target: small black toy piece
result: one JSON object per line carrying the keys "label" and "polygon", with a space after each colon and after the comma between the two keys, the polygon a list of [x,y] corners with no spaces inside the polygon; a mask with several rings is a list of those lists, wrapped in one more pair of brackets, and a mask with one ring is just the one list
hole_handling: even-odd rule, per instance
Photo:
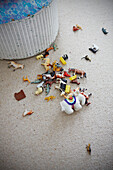
{"label": "small black toy piece", "polygon": [[102,32],[105,34],[109,34],[108,33],[105,28],[102,28]]}

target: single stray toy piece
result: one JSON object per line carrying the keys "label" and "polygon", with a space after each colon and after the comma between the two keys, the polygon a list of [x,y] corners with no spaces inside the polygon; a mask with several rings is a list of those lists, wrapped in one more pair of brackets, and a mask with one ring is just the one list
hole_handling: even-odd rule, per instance
{"label": "single stray toy piece", "polygon": [[8,67],[9,69],[12,65],[14,68],[14,70],[12,71],[14,71],[19,68],[23,69],[24,67],[24,65],[20,64],[15,63],[17,62],[12,61],[7,64],[9,64]]}
{"label": "single stray toy piece", "polygon": [[99,47],[97,45],[93,44],[91,49],[90,47],[89,50],[93,52],[94,53],[96,53],[99,49]]}
{"label": "single stray toy piece", "polygon": [[87,146],[86,144],[86,148],[89,154],[91,154],[91,147],[89,143]]}
{"label": "single stray toy piece", "polygon": [[74,32],[78,30],[80,29],[78,28],[74,26],[73,25],[73,30]]}
{"label": "single stray toy piece", "polygon": [[19,101],[20,100],[25,98],[26,96],[23,90],[22,90],[19,92],[14,94],[14,97],[17,98],[15,99]]}
{"label": "single stray toy piece", "polygon": [[30,84],[30,82],[27,76],[26,77],[25,79],[23,76],[23,81],[28,81]]}
{"label": "single stray toy piece", "polygon": [[49,96],[44,98],[46,99],[44,100],[47,100],[47,102],[51,99],[52,100],[56,98],[55,96]]}
{"label": "single stray toy piece", "polygon": [[105,34],[109,34],[108,33],[105,28],[102,28],[102,32]]}
{"label": "single stray toy piece", "polygon": [[91,63],[91,60],[88,56],[87,54],[86,56],[81,58],[81,59],[85,58],[85,59],[90,61]]}
{"label": "single stray toy piece", "polygon": [[35,112],[31,111],[33,110],[27,111],[27,108],[22,115],[24,117],[28,115],[30,115]]}

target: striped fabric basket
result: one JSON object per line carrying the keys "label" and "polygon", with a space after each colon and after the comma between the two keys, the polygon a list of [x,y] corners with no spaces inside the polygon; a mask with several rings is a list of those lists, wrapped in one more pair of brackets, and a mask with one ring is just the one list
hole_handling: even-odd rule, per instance
{"label": "striped fabric basket", "polygon": [[[28,11],[24,14],[27,14],[27,16],[21,17],[16,18],[11,18],[4,19],[5,17],[0,20],[0,59],[9,59],[7,60],[16,59],[21,59],[30,57],[42,52],[43,51],[49,47],[55,40],[58,33],[58,17],[57,4],[57,0],[49,0],[47,4],[47,0],[46,0],[46,4],[42,4],[39,8],[35,8],[39,10],[37,11],[39,12],[33,13],[31,9],[32,14],[27,10]],[[13,8],[17,8],[15,6],[18,1],[19,0],[14,0],[15,4],[13,2]],[[32,0],[28,3],[29,0],[23,0],[27,2],[26,3],[31,5]],[[3,0],[0,3],[0,4],[3,8],[3,2],[2,4]],[[3,10],[1,14],[3,17],[2,13],[4,12]],[[4,1],[4,2],[8,1],[6,0]],[[34,0],[37,1],[39,0]]]}

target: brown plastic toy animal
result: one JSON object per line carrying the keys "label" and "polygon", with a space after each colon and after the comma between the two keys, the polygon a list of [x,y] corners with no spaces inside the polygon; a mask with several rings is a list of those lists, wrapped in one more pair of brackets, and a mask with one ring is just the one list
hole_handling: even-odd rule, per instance
{"label": "brown plastic toy animal", "polygon": [[86,79],[86,72],[85,72],[82,70],[71,68],[69,68],[68,70],[69,74],[70,72],[74,72],[76,74],[80,74],[82,76],[78,77],[78,79],[81,78],[85,77]]}

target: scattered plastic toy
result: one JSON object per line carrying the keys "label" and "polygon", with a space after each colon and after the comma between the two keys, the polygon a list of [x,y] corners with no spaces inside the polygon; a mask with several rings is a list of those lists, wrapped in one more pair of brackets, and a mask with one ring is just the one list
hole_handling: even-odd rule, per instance
{"label": "scattered plastic toy", "polygon": [[102,28],[102,32],[105,34],[109,34],[108,33],[105,28]]}
{"label": "scattered plastic toy", "polygon": [[24,65],[20,64],[15,63],[17,62],[12,61],[7,64],[9,64],[8,67],[9,69],[12,65],[15,69],[12,71],[14,71],[19,68],[23,69],[24,67]]}
{"label": "scattered plastic toy", "polygon": [[74,26],[73,25],[73,30],[74,32],[78,30],[80,29],[78,28]]}
{"label": "scattered plastic toy", "polygon": [[82,30],[82,27],[77,24],[76,25],[77,28]]}
{"label": "scattered plastic toy", "polygon": [[28,111],[27,112],[27,108],[22,115],[24,117],[28,115],[30,115],[34,113],[32,110]]}
{"label": "scattered plastic toy", "polygon": [[36,80],[32,82],[30,83],[32,84],[37,84],[41,82],[41,80]]}
{"label": "scattered plastic toy", "polygon": [[51,99],[52,100],[56,98],[55,96],[49,96],[44,98],[46,99],[44,100],[47,100],[47,102]]}
{"label": "scattered plastic toy", "polygon": [[71,81],[76,79],[77,77],[77,75],[75,75],[69,78]]}
{"label": "scattered plastic toy", "polygon": [[81,83],[79,82],[78,82],[77,78],[75,79],[70,81],[70,83],[74,83],[78,85]]}
{"label": "scattered plastic toy", "polygon": [[54,43],[53,44],[53,48],[55,52],[57,49],[58,49],[56,44]]}
{"label": "scattered plastic toy", "polygon": [[46,95],[48,95],[50,91],[50,87],[51,88],[49,84],[47,84],[45,89]]}
{"label": "scattered plastic toy", "polygon": [[67,113],[67,114],[72,114],[74,111],[78,111],[79,110],[82,109],[82,106],[86,104],[86,98],[85,95],[88,96],[88,95],[86,95],[86,94],[84,95],[80,91],[79,88],[75,90],[74,90],[74,92],[72,91],[67,96],[64,95],[65,98],[64,100],[60,102],[61,107],[62,111],[65,111],[65,113]]}
{"label": "scattered plastic toy", "polygon": [[41,55],[36,56],[37,61],[38,60],[45,57],[44,56],[44,55],[41,54]]}
{"label": "scattered plastic toy", "polygon": [[14,94],[15,99],[19,101],[20,100],[25,98],[26,96],[23,90],[22,90],[19,92]]}
{"label": "scattered plastic toy", "polygon": [[58,85],[55,86],[55,89],[59,89],[61,92],[60,96],[62,96],[66,93],[65,92],[67,81],[66,79],[58,79]]}
{"label": "scattered plastic toy", "polygon": [[89,144],[85,146],[87,147],[86,148],[89,154],[91,154],[91,145]]}
{"label": "scattered plastic toy", "polygon": [[86,56],[81,58],[81,59],[85,58],[85,59],[90,61],[91,63],[91,60],[88,56],[87,54]]}
{"label": "scattered plastic toy", "polygon": [[61,63],[64,65],[66,64],[66,61],[64,61],[68,59],[68,55],[66,54],[61,57],[60,58]]}
{"label": "scattered plastic toy", "polygon": [[94,53],[96,53],[99,49],[99,47],[97,45],[93,44],[91,49],[90,47],[89,50],[93,52]]}
{"label": "scattered plastic toy", "polygon": [[43,92],[43,87],[38,87],[36,91],[35,90],[35,95],[38,95]]}
{"label": "scattered plastic toy", "polygon": [[85,72],[82,70],[71,68],[68,69],[69,74],[70,72],[74,72],[74,74],[80,74],[82,76],[78,77],[77,78],[77,79],[85,77],[86,79],[86,72]]}
{"label": "scattered plastic toy", "polygon": [[30,84],[30,82],[27,76],[26,77],[25,79],[23,76],[23,81],[28,81]]}
{"label": "scattered plastic toy", "polygon": [[49,58],[44,58],[45,62],[45,63],[40,64],[43,65],[45,67],[46,71],[50,71],[49,70],[50,59]]}

